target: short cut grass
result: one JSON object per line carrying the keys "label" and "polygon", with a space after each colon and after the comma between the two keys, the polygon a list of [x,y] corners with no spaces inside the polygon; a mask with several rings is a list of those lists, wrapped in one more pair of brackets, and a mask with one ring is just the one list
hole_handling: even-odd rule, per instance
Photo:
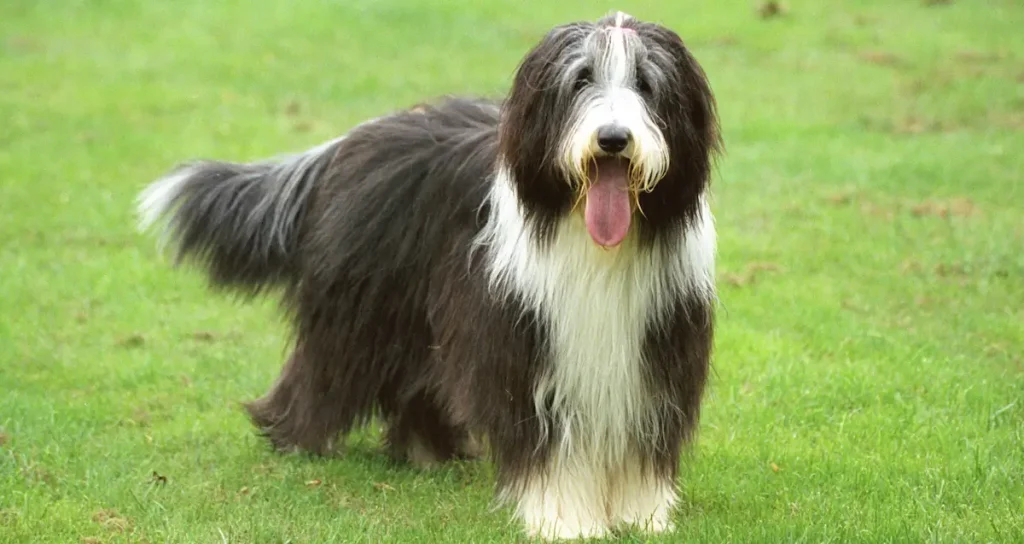
{"label": "short cut grass", "polygon": [[378,450],[375,430],[354,436],[343,456],[327,459],[273,455],[246,420],[239,404],[267,390],[285,356],[287,329],[270,301],[244,305],[207,291],[199,274],[172,270],[159,260],[153,239],[135,232],[134,199],[141,188],[182,160],[198,157],[247,160],[313,147],[365,119],[444,93],[504,93],[520,56],[554,24],[599,17],[614,7],[679,31],[707,71],[718,99],[727,151],[713,181],[720,248],[721,305],[713,377],[697,445],[683,467],[677,532],[663,542],[1018,542],[1024,532],[1024,189],[1024,5],[1018,1],[792,2],[758,10],[752,3],[680,1],[455,3],[441,0],[160,2],[12,0],[0,7],[0,327],[0,542],[506,542],[522,538],[504,510],[491,510],[493,473],[486,463],[459,463],[429,473],[391,465]]}

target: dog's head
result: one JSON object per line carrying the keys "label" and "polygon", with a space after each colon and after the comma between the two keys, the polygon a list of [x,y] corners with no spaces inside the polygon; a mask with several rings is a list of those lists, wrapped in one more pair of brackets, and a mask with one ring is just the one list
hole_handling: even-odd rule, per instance
{"label": "dog's head", "polygon": [[603,246],[617,246],[626,236],[636,214],[648,234],[680,224],[696,213],[698,199],[708,181],[713,158],[720,145],[715,101],[704,72],[677,34],[663,26],[642,22],[618,12],[594,22],[578,22],[554,28],[524,57],[504,106],[500,134],[501,159],[515,180],[516,190],[528,213],[537,219],[552,221],[581,209],[593,240]]}

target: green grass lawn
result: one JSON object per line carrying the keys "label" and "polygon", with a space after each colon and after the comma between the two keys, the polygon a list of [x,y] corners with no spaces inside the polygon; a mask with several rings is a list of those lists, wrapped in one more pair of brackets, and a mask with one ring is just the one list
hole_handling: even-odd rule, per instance
{"label": "green grass lawn", "polygon": [[749,1],[456,2],[449,0],[177,2],[4,0],[0,13],[0,542],[489,542],[521,539],[506,511],[489,509],[494,474],[486,463],[465,463],[426,473],[392,465],[378,452],[375,432],[352,437],[347,455],[329,460],[275,455],[254,433],[239,405],[266,391],[283,361],[288,333],[270,301],[242,304],[208,292],[199,274],[167,267],[152,239],[134,231],[134,198],[144,185],[184,159],[202,157],[247,160],[310,147],[372,116],[443,93],[502,94],[519,58],[551,25],[597,17],[613,6],[668,24],[681,34],[706,68],[719,101],[727,149],[714,180],[720,240],[721,308],[713,377],[699,439],[682,472],[678,531],[663,542],[1023,542],[1024,526],[1024,5],[1017,0],[891,1],[791,0],[782,16],[764,19]]}

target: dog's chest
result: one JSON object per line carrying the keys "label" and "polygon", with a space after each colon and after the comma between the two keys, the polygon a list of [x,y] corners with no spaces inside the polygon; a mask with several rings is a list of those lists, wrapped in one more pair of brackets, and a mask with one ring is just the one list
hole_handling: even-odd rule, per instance
{"label": "dog's chest", "polygon": [[658,430],[656,392],[652,390],[650,366],[665,363],[644,358],[651,335],[661,334],[663,322],[684,297],[713,298],[715,236],[712,216],[702,200],[699,221],[677,233],[679,238],[643,248],[633,234],[615,250],[600,249],[590,238],[581,217],[569,216],[557,226],[553,238],[540,244],[523,216],[510,182],[501,173],[491,192],[492,215],[474,243],[488,249],[488,283],[500,298],[514,301],[536,316],[546,351],[545,364],[534,385],[533,400],[544,435],[572,449],[582,440],[590,453],[601,452],[616,460],[634,440],[650,440]]}
{"label": "dog's chest", "polygon": [[609,251],[597,247],[583,234],[569,231],[557,237],[549,248],[536,254],[532,272],[520,286],[541,316],[548,349],[548,364],[535,392],[538,412],[562,431],[561,441],[591,440],[594,448],[607,449],[610,444],[623,444],[650,430],[650,398],[644,354],[648,337],[672,291],[665,282],[659,256],[628,246]]}

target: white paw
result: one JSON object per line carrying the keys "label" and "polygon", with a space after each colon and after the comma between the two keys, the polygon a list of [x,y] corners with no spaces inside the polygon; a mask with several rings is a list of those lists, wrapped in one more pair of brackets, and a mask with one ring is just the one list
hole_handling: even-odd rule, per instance
{"label": "white paw", "polygon": [[608,535],[611,531],[608,521],[606,508],[599,488],[593,485],[593,479],[587,479],[554,471],[548,480],[536,480],[529,485],[519,500],[517,512],[524,523],[527,534],[531,537],[547,540],[576,540],[602,537]]}
{"label": "white paw", "polygon": [[652,533],[662,533],[674,530],[671,517],[677,498],[672,482],[645,477],[634,471],[626,471],[621,481],[622,485],[614,498],[611,510],[613,522],[616,527],[628,526],[640,531]]}

